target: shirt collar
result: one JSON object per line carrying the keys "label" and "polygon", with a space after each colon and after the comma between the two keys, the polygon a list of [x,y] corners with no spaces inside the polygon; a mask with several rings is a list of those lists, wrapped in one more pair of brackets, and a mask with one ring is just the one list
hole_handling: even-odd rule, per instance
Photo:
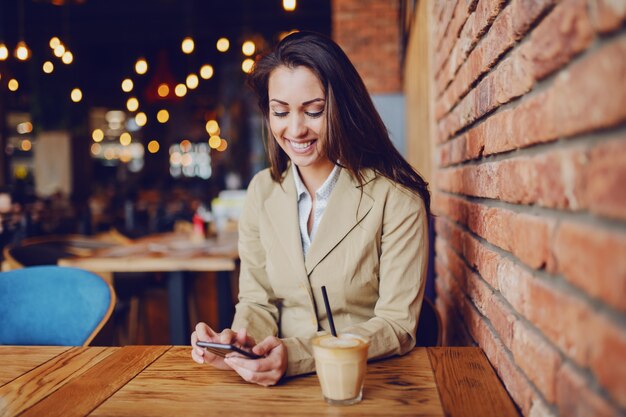
{"label": "shirt collar", "polygon": [[[324,193],[328,189],[333,187],[337,181],[341,168],[335,164],[333,169],[323,184],[316,192],[316,194],[320,194]],[[296,165],[292,163],[291,166],[294,176],[294,180],[298,199],[299,201],[303,194],[308,194],[308,191],[305,186],[300,176]]]}

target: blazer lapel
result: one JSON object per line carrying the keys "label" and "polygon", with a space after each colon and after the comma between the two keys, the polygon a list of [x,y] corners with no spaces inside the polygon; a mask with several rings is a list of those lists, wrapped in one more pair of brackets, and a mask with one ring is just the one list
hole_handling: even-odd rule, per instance
{"label": "blazer lapel", "polygon": [[292,169],[288,166],[286,175],[281,185],[276,184],[271,194],[264,204],[267,213],[269,213],[269,219],[276,236],[284,250],[295,271],[299,279],[305,280],[308,286],[308,278],[304,266],[304,259],[299,227],[297,199],[295,186]]}
{"label": "blazer lapel", "polygon": [[[315,268],[367,214],[373,206],[373,199],[362,190],[358,183],[352,179],[347,170],[343,168],[331,196],[306,257],[305,265],[307,276]],[[367,170],[365,182],[369,182],[375,175]]]}

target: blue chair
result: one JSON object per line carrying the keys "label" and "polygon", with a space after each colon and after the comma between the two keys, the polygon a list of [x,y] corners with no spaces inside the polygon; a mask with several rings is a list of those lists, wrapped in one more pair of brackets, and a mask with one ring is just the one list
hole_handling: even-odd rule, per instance
{"label": "blue chair", "polygon": [[55,266],[35,266],[0,273],[0,344],[9,345],[38,345],[87,346],[111,316],[115,303],[115,294],[112,287],[98,275],[81,269]]}

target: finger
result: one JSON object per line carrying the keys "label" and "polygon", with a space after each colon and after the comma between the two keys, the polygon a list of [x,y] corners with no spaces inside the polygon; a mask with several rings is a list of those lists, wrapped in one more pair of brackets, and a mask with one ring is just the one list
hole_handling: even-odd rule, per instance
{"label": "finger", "polygon": [[235,366],[239,368],[248,370],[255,373],[262,372],[267,372],[276,369],[281,364],[274,358],[269,357],[258,359],[247,359],[237,355],[228,355],[224,360],[226,364]]}
{"label": "finger", "polygon": [[204,352],[203,348],[197,346],[196,343],[198,340],[197,332],[194,331],[191,336],[191,337],[192,356],[194,352],[195,352],[198,357],[202,357]]}
{"label": "finger", "polygon": [[236,337],[236,342],[241,346],[252,347],[256,344],[255,339],[248,335],[247,330],[248,329],[243,328],[238,331]]}
{"label": "finger", "polygon": [[233,342],[236,338],[237,334],[230,329],[224,329],[219,335],[219,339],[220,343],[229,344]]}
{"label": "finger", "polygon": [[217,333],[212,329],[205,323],[204,322],[200,322],[196,325],[195,332],[199,340],[202,340],[207,341],[211,340],[217,336]]}
{"label": "finger", "polygon": [[254,346],[252,350],[256,354],[260,356],[265,356],[272,350],[277,347],[281,345],[281,340],[273,336],[268,336],[262,341]]}
{"label": "finger", "polygon": [[237,365],[233,363],[228,365],[236,372],[246,381],[264,386],[268,386],[275,385],[280,379],[280,372],[276,370],[273,370],[265,372],[256,372],[244,367],[237,366]]}
{"label": "finger", "polygon": [[198,353],[196,350],[197,349],[192,349],[191,355],[193,360],[196,362],[200,364],[204,364],[205,362],[203,355]]}

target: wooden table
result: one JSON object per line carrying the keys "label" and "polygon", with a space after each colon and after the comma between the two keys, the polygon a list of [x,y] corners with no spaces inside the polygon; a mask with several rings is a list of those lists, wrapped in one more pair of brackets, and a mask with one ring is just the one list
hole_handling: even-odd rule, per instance
{"label": "wooden table", "polygon": [[268,388],[244,382],[234,372],[217,370],[207,365],[199,365],[191,360],[189,346],[63,347],[30,347],[0,346],[0,416],[110,416],[223,416],[327,416],[456,416],[506,417],[519,415],[480,348],[416,348],[407,355],[369,364],[362,402],[354,406],[340,407],[327,405],[323,400],[316,376],[310,375],[291,378],[274,387]]}
{"label": "wooden table", "polygon": [[193,242],[187,235],[174,233],[163,233],[138,239],[129,244],[120,245],[92,252],[83,256],[60,259],[57,265],[76,267],[94,272],[107,274],[127,272],[166,272],[168,277],[168,309],[170,324],[170,343],[177,345],[188,343],[190,333],[187,327],[185,287],[185,272],[218,272],[218,277],[219,307],[220,327],[230,326],[230,322],[225,321],[232,313],[233,308],[230,287],[230,272],[234,270],[238,259],[237,242],[237,233],[225,233],[216,238]]}

